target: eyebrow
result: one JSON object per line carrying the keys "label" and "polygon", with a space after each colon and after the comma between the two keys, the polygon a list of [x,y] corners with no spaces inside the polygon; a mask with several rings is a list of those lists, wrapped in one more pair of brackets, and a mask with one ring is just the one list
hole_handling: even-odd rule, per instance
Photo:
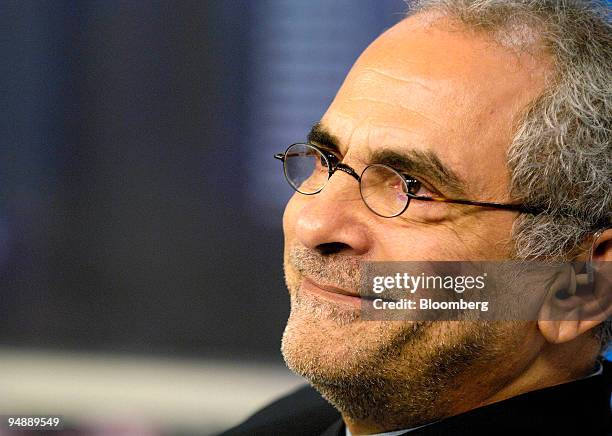
{"label": "eyebrow", "polygon": [[340,152],[340,142],[337,137],[332,134],[319,122],[316,122],[312,127],[310,131],[307,136],[307,141],[315,143],[322,146],[326,149],[338,153]]}
{"label": "eyebrow", "polygon": [[[411,149],[402,153],[389,149],[380,149],[371,153],[368,162],[388,165],[401,173],[419,178],[419,176],[434,184],[433,188],[439,188],[453,195],[462,196],[466,194],[465,181],[452,170],[442,163],[438,155],[432,150],[419,150]],[[321,123],[317,122],[312,127],[307,137],[308,142],[313,142],[333,152],[340,153],[340,142],[337,137],[330,133]]]}

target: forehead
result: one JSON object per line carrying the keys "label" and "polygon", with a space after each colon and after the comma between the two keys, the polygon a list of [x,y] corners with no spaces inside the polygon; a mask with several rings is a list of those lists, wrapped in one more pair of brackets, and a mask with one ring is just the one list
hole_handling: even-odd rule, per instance
{"label": "forehead", "polygon": [[420,14],[402,21],[373,42],[357,61],[322,120],[322,124],[338,138],[345,154],[360,157],[377,148],[392,148],[399,151],[406,148],[427,148],[436,152],[443,163],[465,179],[473,193],[506,194],[507,186],[506,153],[513,135],[519,112],[542,91],[548,69],[544,62],[526,53],[518,53],[497,45],[485,35],[473,33],[449,19]]}

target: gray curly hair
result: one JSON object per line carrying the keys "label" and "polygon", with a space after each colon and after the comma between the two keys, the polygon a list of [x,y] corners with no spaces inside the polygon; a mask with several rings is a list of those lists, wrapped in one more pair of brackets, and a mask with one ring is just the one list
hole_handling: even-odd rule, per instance
{"label": "gray curly hair", "polygon": [[[410,12],[434,11],[457,20],[474,30],[485,32],[502,45],[516,49],[531,49],[535,40],[554,61],[554,77],[541,95],[526,108],[517,121],[516,132],[508,152],[508,163],[511,174],[511,196],[530,205],[544,208],[547,212],[539,215],[520,215],[514,223],[513,236],[516,258],[523,259],[571,260],[586,251],[595,233],[610,226],[612,214],[612,151],[611,131],[612,81],[612,27],[610,21],[611,12],[604,2],[569,0],[422,0],[409,3]],[[612,338],[612,320],[607,320],[596,331],[604,351]]]}

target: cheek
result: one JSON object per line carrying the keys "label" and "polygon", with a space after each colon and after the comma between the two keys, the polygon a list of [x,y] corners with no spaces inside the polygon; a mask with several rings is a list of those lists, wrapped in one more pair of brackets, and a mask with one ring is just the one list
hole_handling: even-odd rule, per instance
{"label": "cheek", "polygon": [[284,265],[285,281],[290,294],[295,293],[298,289],[301,278],[298,272],[294,270],[289,261],[289,254],[291,247],[295,245],[296,240],[295,225],[297,218],[302,207],[299,198],[296,193],[288,202],[283,215],[284,249]]}
{"label": "cheek", "polygon": [[378,252],[376,257],[380,260],[409,261],[428,261],[443,260],[466,259],[466,254],[462,249],[462,245],[458,243],[452,232],[448,233],[439,228],[435,231],[429,229],[415,228],[397,228],[389,231],[379,232],[377,236],[377,242]]}
{"label": "cheek", "polygon": [[296,192],[291,198],[287,204],[283,216],[283,229],[285,241],[285,248],[294,239],[295,235],[295,225],[298,215],[299,211],[301,207],[299,204],[299,198]]}
{"label": "cheek", "polygon": [[[412,222],[386,226],[380,225],[373,227],[372,237],[375,242],[374,256],[377,260],[422,261],[485,260],[490,260],[508,257],[500,242],[502,238],[491,236],[492,232],[505,234],[503,229],[499,229],[491,223],[479,225],[473,222],[466,222],[468,218],[454,223],[430,223]],[[471,228],[477,229],[477,231],[467,230]]]}

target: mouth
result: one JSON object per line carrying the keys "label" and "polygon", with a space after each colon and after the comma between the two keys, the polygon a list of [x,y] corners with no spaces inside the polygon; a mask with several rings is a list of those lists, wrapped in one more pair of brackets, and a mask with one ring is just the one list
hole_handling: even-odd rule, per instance
{"label": "mouth", "polygon": [[313,281],[306,277],[303,277],[300,287],[300,291],[312,294],[325,299],[338,303],[347,304],[357,308],[361,308],[361,305],[364,298],[360,297],[357,293],[348,291],[343,289],[332,286],[320,284]]}

